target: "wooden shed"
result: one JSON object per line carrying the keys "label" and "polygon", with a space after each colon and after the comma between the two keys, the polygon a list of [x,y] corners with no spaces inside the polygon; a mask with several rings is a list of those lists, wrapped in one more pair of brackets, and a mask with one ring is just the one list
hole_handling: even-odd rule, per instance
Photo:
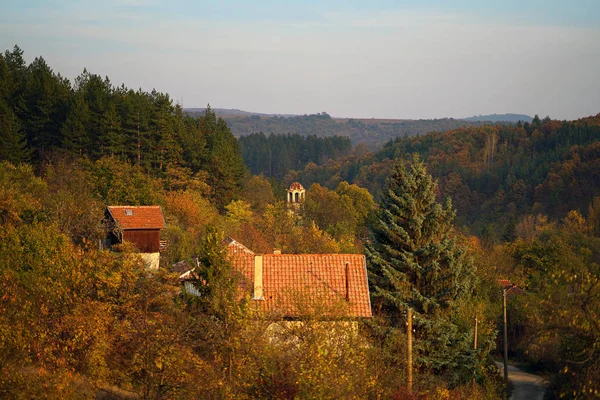
{"label": "wooden shed", "polygon": [[160,206],[108,206],[105,215],[105,220],[108,230],[106,243],[105,247],[109,248],[116,244],[127,242],[132,243],[140,253],[158,253],[161,247],[160,236],[160,230],[166,227],[164,217]]}

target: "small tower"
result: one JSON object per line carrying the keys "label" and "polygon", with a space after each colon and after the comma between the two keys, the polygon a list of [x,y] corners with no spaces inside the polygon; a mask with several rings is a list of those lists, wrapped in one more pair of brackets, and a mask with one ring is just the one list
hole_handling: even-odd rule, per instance
{"label": "small tower", "polygon": [[290,186],[287,191],[287,203],[288,207],[292,208],[299,208],[302,203],[304,202],[305,198],[305,189],[301,184],[297,182],[293,182]]}

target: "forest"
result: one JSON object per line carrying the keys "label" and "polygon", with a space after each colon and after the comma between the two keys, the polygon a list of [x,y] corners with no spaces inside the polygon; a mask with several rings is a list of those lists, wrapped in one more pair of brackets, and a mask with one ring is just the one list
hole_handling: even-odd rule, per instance
{"label": "forest", "polygon": [[[267,135],[257,132],[237,141],[228,123],[208,108],[203,115],[189,116],[166,94],[112,85],[109,79],[84,71],[73,83],[52,70],[40,56],[27,65],[20,47],[0,54],[0,392],[2,398],[188,398],[336,398],[503,399],[509,391],[493,363],[501,355],[502,289],[497,280],[508,279],[523,291],[509,299],[509,358],[549,376],[548,398],[590,398],[600,393],[600,115],[573,121],[534,118],[530,123],[474,126],[418,135],[397,135],[374,153],[343,136],[315,137],[313,132]],[[307,306],[298,324],[274,341],[264,332],[278,320],[251,309],[249,296],[240,296],[240,280],[222,244],[226,236],[239,240],[256,253],[308,254],[358,253],[366,255],[373,317],[358,320],[358,332],[348,335],[343,324],[323,325],[323,314]],[[168,244],[158,271],[149,271],[130,245],[113,252],[97,248],[106,233],[101,223],[107,205],[161,205],[167,225],[160,235]],[[184,292],[172,264],[198,259],[196,286],[205,294],[197,298]],[[306,200],[295,213],[286,205],[286,187],[296,180],[306,187]],[[407,312],[414,313],[413,386],[407,387]],[[476,349],[474,320],[479,320]]]}
{"label": "forest", "polygon": [[459,224],[469,228],[472,233],[489,242],[497,243],[515,240],[517,224],[529,215],[545,215],[556,221],[566,216],[569,211],[576,210],[585,215],[592,200],[600,194],[600,167],[599,162],[600,115],[573,121],[558,121],[536,117],[532,122],[510,126],[491,126],[453,130],[444,133],[434,132],[421,136],[394,139],[377,152],[330,160],[322,165],[308,164],[303,169],[289,172],[287,180],[297,180],[309,185],[316,182],[332,189],[341,179],[366,188],[377,198],[381,195],[385,180],[394,159],[418,152],[426,162],[430,173],[440,181],[440,198],[450,197],[456,209]]}
{"label": "forest", "polygon": [[315,135],[305,136],[297,134],[289,135],[272,134],[267,136],[262,133],[255,133],[238,138],[240,145],[244,162],[253,175],[263,175],[268,178],[283,179],[288,171],[302,168],[309,163],[322,164],[331,159],[335,159],[350,155],[352,148],[350,138],[343,136],[337,136],[320,138]]}
{"label": "forest", "polygon": [[[487,121],[473,121],[450,118],[409,120],[391,120],[344,118],[333,118],[325,112],[316,114],[296,116],[264,116],[260,115],[240,116],[227,115],[223,116],[235,137],[240,137],[261,132],[267,135],[276,134],[280,135],[289,134],[300,134],[304,136],[315,135],[319,137],[340,136],[347,136],[354,145],[361,143],[371,149],[376,149],[389,140],[398,137],[411,136],[423,134],[433,131],[444,131],[461,127],[480,126],[491,123]],[[199,116],[203,114],[196,111],[188,113],[193,116]]]}

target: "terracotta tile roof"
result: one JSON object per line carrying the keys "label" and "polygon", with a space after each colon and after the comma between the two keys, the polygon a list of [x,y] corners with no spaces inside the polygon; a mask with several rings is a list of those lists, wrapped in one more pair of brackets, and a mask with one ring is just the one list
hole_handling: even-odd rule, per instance
{"label": "terracotta tile roof", "polygon": [[293,182],[290,186],[288,190],[305,190],[303,186],[298,182]]}
{"label": "terracotta tile roof", "polygon": [[[365,259],[364,255],[358,254],[263,254],[263,284],[264,300],[254,300],[255,304],[266,313],[290,317],[297,317],[311,311],[322,315],[360,317],[372,317]],[[241,286],[252,294],[254,279],[254,253],[250,254],[244,251],[232,251],[230,246],[230,254],[233,265],[244,275],[246,283]]]}
{"label": "terracotta tile roof", "polygon": [[230,256],[232,256],[239,253],[245,253],[245,254],[254,256],[255,254],[254,252],[242,244],[236,241],[230,237],[226,237],[224,240],[224,244],[229,247],[228,248],[228,252]]}
{"label": "terracotta tile roof", "polygon": [[145,229],[164,229],[166,226],[162,210],[160,206],[108,206],[107,208],[111,216],[122,230]]}

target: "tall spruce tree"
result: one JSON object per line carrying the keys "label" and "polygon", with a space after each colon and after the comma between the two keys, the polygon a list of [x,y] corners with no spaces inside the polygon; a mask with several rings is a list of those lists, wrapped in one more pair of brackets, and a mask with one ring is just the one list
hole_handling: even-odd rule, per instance
{"label": "tall spruce tree", "polygon": [[403,325],[405,312],[410,308],[414,314],[413,326],[415,330],[416,367],[423,372],[448,375],[448,379],[455,382],[461,378],[465,379],[473,369],[475,358],[471,348],[472,333],[464,331],[454,322],[453,307],[459,300],[470,295],[473,284],[473,266],[465,255],[465,249],[457,244],[452,233],[452,225],[455,213],[448,198],[444,207],[436,201],[437,184],[427,172],[423,162],[416,156],[408,167],[402,162],[397,162],[392,169],[377,217],[373,223],[371,241],[367,243],[366,248],[373,294],[379,307],[398,327]]}

